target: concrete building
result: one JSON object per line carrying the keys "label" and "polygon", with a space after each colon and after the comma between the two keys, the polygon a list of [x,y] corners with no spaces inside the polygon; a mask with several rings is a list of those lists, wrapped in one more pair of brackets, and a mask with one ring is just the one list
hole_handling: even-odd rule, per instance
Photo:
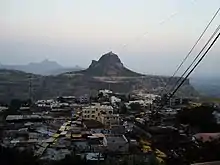
{"label": "concrete building", "polygon": [[98,104],[94,104],[96,105],[93,105],[86,107],[83,108],[82,115],[83,119],[88,120],[95,120],[100,122],[105,125],[110,126],[111,124],[115,124],[119,122],[119,115],[113,114],[113,110],[112,106],[102,105]]}
{"label": "concrete building", "polygon": [[89,103],[90,102],[90,98],[89,95],[83,95],[79,97],[75,100],[78,100],[79,102],[84,104],[85,103]]}
{"label": "concrete building", "polygon": [[119,115],[117,114],[105,115],[107,114],[102,114],[100,117],[100,122],[105,125],[109,125],[109,126],[117,124],[118,126],[119,122]]}
{"label": "concrete building", "polygon": [[128,141],[124,135],[106,135],[103,140],[103,145],[106,146],[107,150],[110,152],[128,152],[129,148],[129,144]]}
{"label": "concrete building", "polygon": [[103,93],[103,96],[106,96],[113,93],[111,90],[103,89],[104,90],[99,90],[99,93]]}

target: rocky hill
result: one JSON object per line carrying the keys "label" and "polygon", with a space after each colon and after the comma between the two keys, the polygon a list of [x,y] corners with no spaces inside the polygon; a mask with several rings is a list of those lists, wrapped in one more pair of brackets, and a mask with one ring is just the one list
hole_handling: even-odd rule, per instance
{"label": "rocky hill", "polygon": [[88,69],[82,71],[76,72],[78,73],[89,76],[102,77],[136,77],[141,76],[143,75],[132,71],[125,67],[117,55],[111,52],[110,52],[106,54],[105,54],[97,61],[93,60],[91,64]]}

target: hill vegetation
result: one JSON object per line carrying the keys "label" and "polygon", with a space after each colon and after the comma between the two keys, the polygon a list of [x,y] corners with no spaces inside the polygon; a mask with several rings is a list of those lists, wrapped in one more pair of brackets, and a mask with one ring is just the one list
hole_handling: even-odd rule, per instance
{"label": "hill vegetation", "polygon": [[[160,76],[144,75],[134,72],[124,67],[117,55],[110,52],[102,56],[98,61],[91,64],[88,69],[82,71],[74,72],[70,72],[63,74],[52,76],[43,76],[14,70],[0,69],[0,101],[10,102],[11,99],[20,99],[24,100],[30,98],[30,97],[35,100],[39,99],[43,99],[52,98],[61,95],[74,95],[91,94],[96,91],[100,89],[110,89],[116,92],[126,93],[131,92],[139,91],[160,94],[165,84],[169,81],[169,77]],[[180,95],[189,96],[197,96],[197,93],[187,80],[179,92]],[[174,82],[178,79],[175,77],[171,80]]]}

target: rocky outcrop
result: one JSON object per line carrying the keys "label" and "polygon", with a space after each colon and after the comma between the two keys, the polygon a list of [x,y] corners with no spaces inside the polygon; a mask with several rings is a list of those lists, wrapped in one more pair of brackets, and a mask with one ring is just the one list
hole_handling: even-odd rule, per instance
{"label": "rocky outcrop", "polygon": [[110,52],[106,54],[105,54],[97,61],[93,60],[91,64],[88,69],[82,71],[76,72],[84,75],[98,77],[106,77],[110,76],[115,77],[138,77],[143,75],[132,71],[125,67],[117,55],[111,52]]}

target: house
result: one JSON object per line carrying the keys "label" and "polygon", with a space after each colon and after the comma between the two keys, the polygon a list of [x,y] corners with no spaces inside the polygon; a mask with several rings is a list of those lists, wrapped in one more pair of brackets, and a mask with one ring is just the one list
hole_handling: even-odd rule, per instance
{"label": "house", "polygon": [[104,156],[102,154],[98,153],[86,153],[86,160],[89,161],[104,161]]}
{"label": "house", "polygon": [[99,93],[102,93],[104,97],[105,96],[109,96],[107,95],[114,93],[110,90],[105,89],[103,90],[99,90]]}
{"label": "house", "polygon": [[197,140],[204,142],[209,142],[215,140],[220,139],[220,133],[197,133],[199,134],[195,134],[193,137]]}
{"label": "house", "polygon": [[220,161],[212,161],[214,162],[208,162],[200,163],[190,164],[193,165],[220,165]]}
{"label": "house", "polygon": [[119,115],[117,114],[112,114],[106,115],[108,114],[102,114],[99,119],[102,124],[111,126],[113,124],[117,124],[118,125],[120,120],[119,117]]}
{"label": "house", "polygon": [[77,98],[77,100],[81,103],[89,103],[90,102],[90,98],[89,95],[83,95]]}
{"label": "house", "polygon": [[129,148],[129,144],[128,141],[124,135],[105,135],[104,139],[103,140],[103,145],[106,146],[107,151],[112,152],[118,152],[123,153],[128,152]]}
{"label": "house", "polygon": [[115,103],[120,103],[121,101],[121,99],[114,96],[111,96],[110,101],[112,105],[117,104]]}

